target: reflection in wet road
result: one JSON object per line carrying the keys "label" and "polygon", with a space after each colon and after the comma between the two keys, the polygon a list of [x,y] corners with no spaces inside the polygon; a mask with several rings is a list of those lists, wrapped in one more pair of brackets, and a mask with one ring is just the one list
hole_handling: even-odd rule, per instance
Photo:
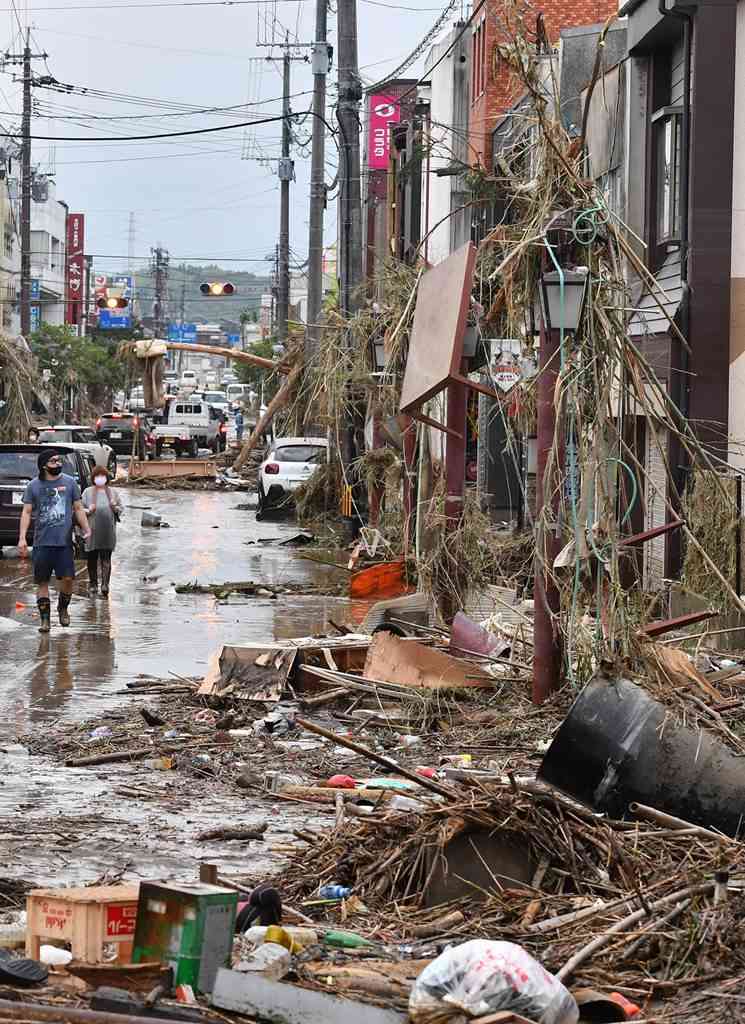
{"label": "reflection in wet road", "polygon": [[[349,606],[345,599],[293,596],[218,604],[210,595],[176,595],[172,583],[197,579],[203,582],[258,580],[270,583],[331,580],[337,572],[300,558],[291,548],[245,544],[260,537],[281,540],[298,532],[294,524],[255,523],[254,511],[236,508],[248,500],[245,494],[121,491],[126,510],[115,555],[110,599],[88,600],[85,571],[80,576],[71,610],[72,627],[62,631],[53,612],[52,635],[40,637],[28,564],[12,557],[0,561],[0,735],[0,851],[5,876],[21,876],[42,885],[90,882],[107,871],[122,871],[125,878],[196,878],[198,860],[216,856],[226,872],[257,873],[257,880],[273,865],[270,842],[249,851],[244,844],[213,844],[208,852],[194,839],[199,830],[262,813],[271,819],[269,838],[277,839],[314,818],[306,806],[260,806],[242,791],[220,790],[207,780],[193,779],[185,802],[166,772],[153,772],[141,763],[74,770],[28,754],[12,738],[27,731],[52,728],[55,721],[85,720],[112,708],[132,708],[133,694],[120,695],[125,683],[142,674],[165,677],[171,672],[190,677],[204,673],[211,652],[221,643],[257,642],[321,631],[328,616],[344,619]],[[141,527],[142,505],[162,515],[170,529]]]}
{"label": "reflection in wet road", "polygon": [[[81,719],[102,710],[102,703],[140,673],[166,678],[170,671],[188,677],[204,674],[210,653],[221,643],[246,643],[322,631],[328,615],[344,617],[347,603],[335,598],[286,596],[276,599],[235,599],[235,603],[219,604],[209,595],[176,595],[173,583],[252,580],[274,583],[336,579],[335,571],[297,557],[292,548],[245,543],[260,538],[284,539],[298,532],[295,524],[256,523],[253,511],[235,508],[247,502],[247,495],[206,492],[160,492],[120,489],[127,511],[120,527],[109,600],[86,598],[86,571],[80,575],[71,609],[72,627],[63,631],[57,624],[53,601],[53,629],[49,638],[38,635],[35,599],[29,564],[12,557],[0,560],[0,648],[4,670],[0,683],[0,738],[19,734],[34,724],[60,717]],[[157,529],[140,526],[143,506],[160,514],[170,529]]]}

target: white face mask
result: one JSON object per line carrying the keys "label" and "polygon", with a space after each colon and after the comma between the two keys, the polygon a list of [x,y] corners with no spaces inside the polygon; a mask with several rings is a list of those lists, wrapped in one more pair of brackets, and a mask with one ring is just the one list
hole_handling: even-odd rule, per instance
{"label": "white face mask", "polygon": [[104,487],[107,481],[106,477],[100,476],[96,476],[94,480],[95,485],[99,487]]}

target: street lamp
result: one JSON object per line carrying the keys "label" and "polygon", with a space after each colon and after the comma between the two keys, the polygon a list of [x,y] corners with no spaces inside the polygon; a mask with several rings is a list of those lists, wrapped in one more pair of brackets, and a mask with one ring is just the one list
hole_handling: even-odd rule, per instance
{"label": "street lamp", "polygon": [[[564,333],[577,331],[580,322],[587,289],[589,273],[587,268],[561,268],[551,247],[547,242],[548,253],[555,269],[541,274],[539,285],[541,326],[540,339],[540,371],[536,387],[537,409],[537,436],[536,495],[538,531],[536,537],[536,550],[538,558],[534,575],[534,646],[532,695],[534,704],[542,704],[561,684],[561,652],[560,639],[555,631],[554,621],[559,612],[559,594],[551,570],[561,545],[559,527],[552,528],[560,519],[559,498],[564,459],[563,448],[559,452],[558,465],[549,460],[557,427],[557,417],[562,414],[556,403],[556,386],[564,364]],[[546,479],[548,470],[552,479]]]}
{"label": "street lamp", "polygon": [[562,330],[572,332],[576,331],[580,322],[586,294],[589,274],[587,268],[577,268],[573,270],[563,269],[542,273],[540,281],[539,294],[543,319],[548,330]]}
{"label": "street lamp", "polygon": [[385,345],[383,337],[378,336],[373,338],[372,343],[372,348],[375,368],[376,372],[384,372],[386,364]]}

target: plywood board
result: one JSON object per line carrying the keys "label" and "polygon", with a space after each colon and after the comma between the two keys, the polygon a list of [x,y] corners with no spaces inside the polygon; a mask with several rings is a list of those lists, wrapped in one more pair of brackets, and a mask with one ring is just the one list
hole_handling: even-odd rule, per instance
{"label": "plywood board", "polygon": [[367,679],[426,689],[440,689],[456,687],[490,687],[494,685],[493,679],[487,675],[473,662],[457,658],[409,639],[404,640],[385,631],[374,634],[366,659],[363,677]]}
{"label": "plywood board", "polygon": [[402,412],[415,413],[426,400],[445,388],[449,381],[459,377],[462,358],[463,340],[465,332],[475,265],[476,249],[471,243],[467,243],[445,260],[430,269],[422,276],[419,286],[402,389],[400,407]]}

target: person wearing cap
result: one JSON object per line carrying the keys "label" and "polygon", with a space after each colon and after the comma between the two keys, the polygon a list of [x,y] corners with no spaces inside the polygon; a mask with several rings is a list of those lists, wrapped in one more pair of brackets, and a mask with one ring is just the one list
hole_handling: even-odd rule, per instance
{"label": "person wearing cap", "polygon": [[28,555],[27,533],[33,516],[34,523],[33,564],[35,582],[37,586],[37,604],[41,620],[40,633],[50,632],[51,604],[49,596],[49,583],[53,572],[59,583],[58,606],[59,623],[63,626],[70,625],[69,608],[75,574],[73,543],[73,520],[77,521],[87,541],[91,533],[77,482],[72,476],[62,473],[63,456],[53,448],[40,453],[37,460],[38,476],[28,484],[24,493],[18,547],[22,558]]}

